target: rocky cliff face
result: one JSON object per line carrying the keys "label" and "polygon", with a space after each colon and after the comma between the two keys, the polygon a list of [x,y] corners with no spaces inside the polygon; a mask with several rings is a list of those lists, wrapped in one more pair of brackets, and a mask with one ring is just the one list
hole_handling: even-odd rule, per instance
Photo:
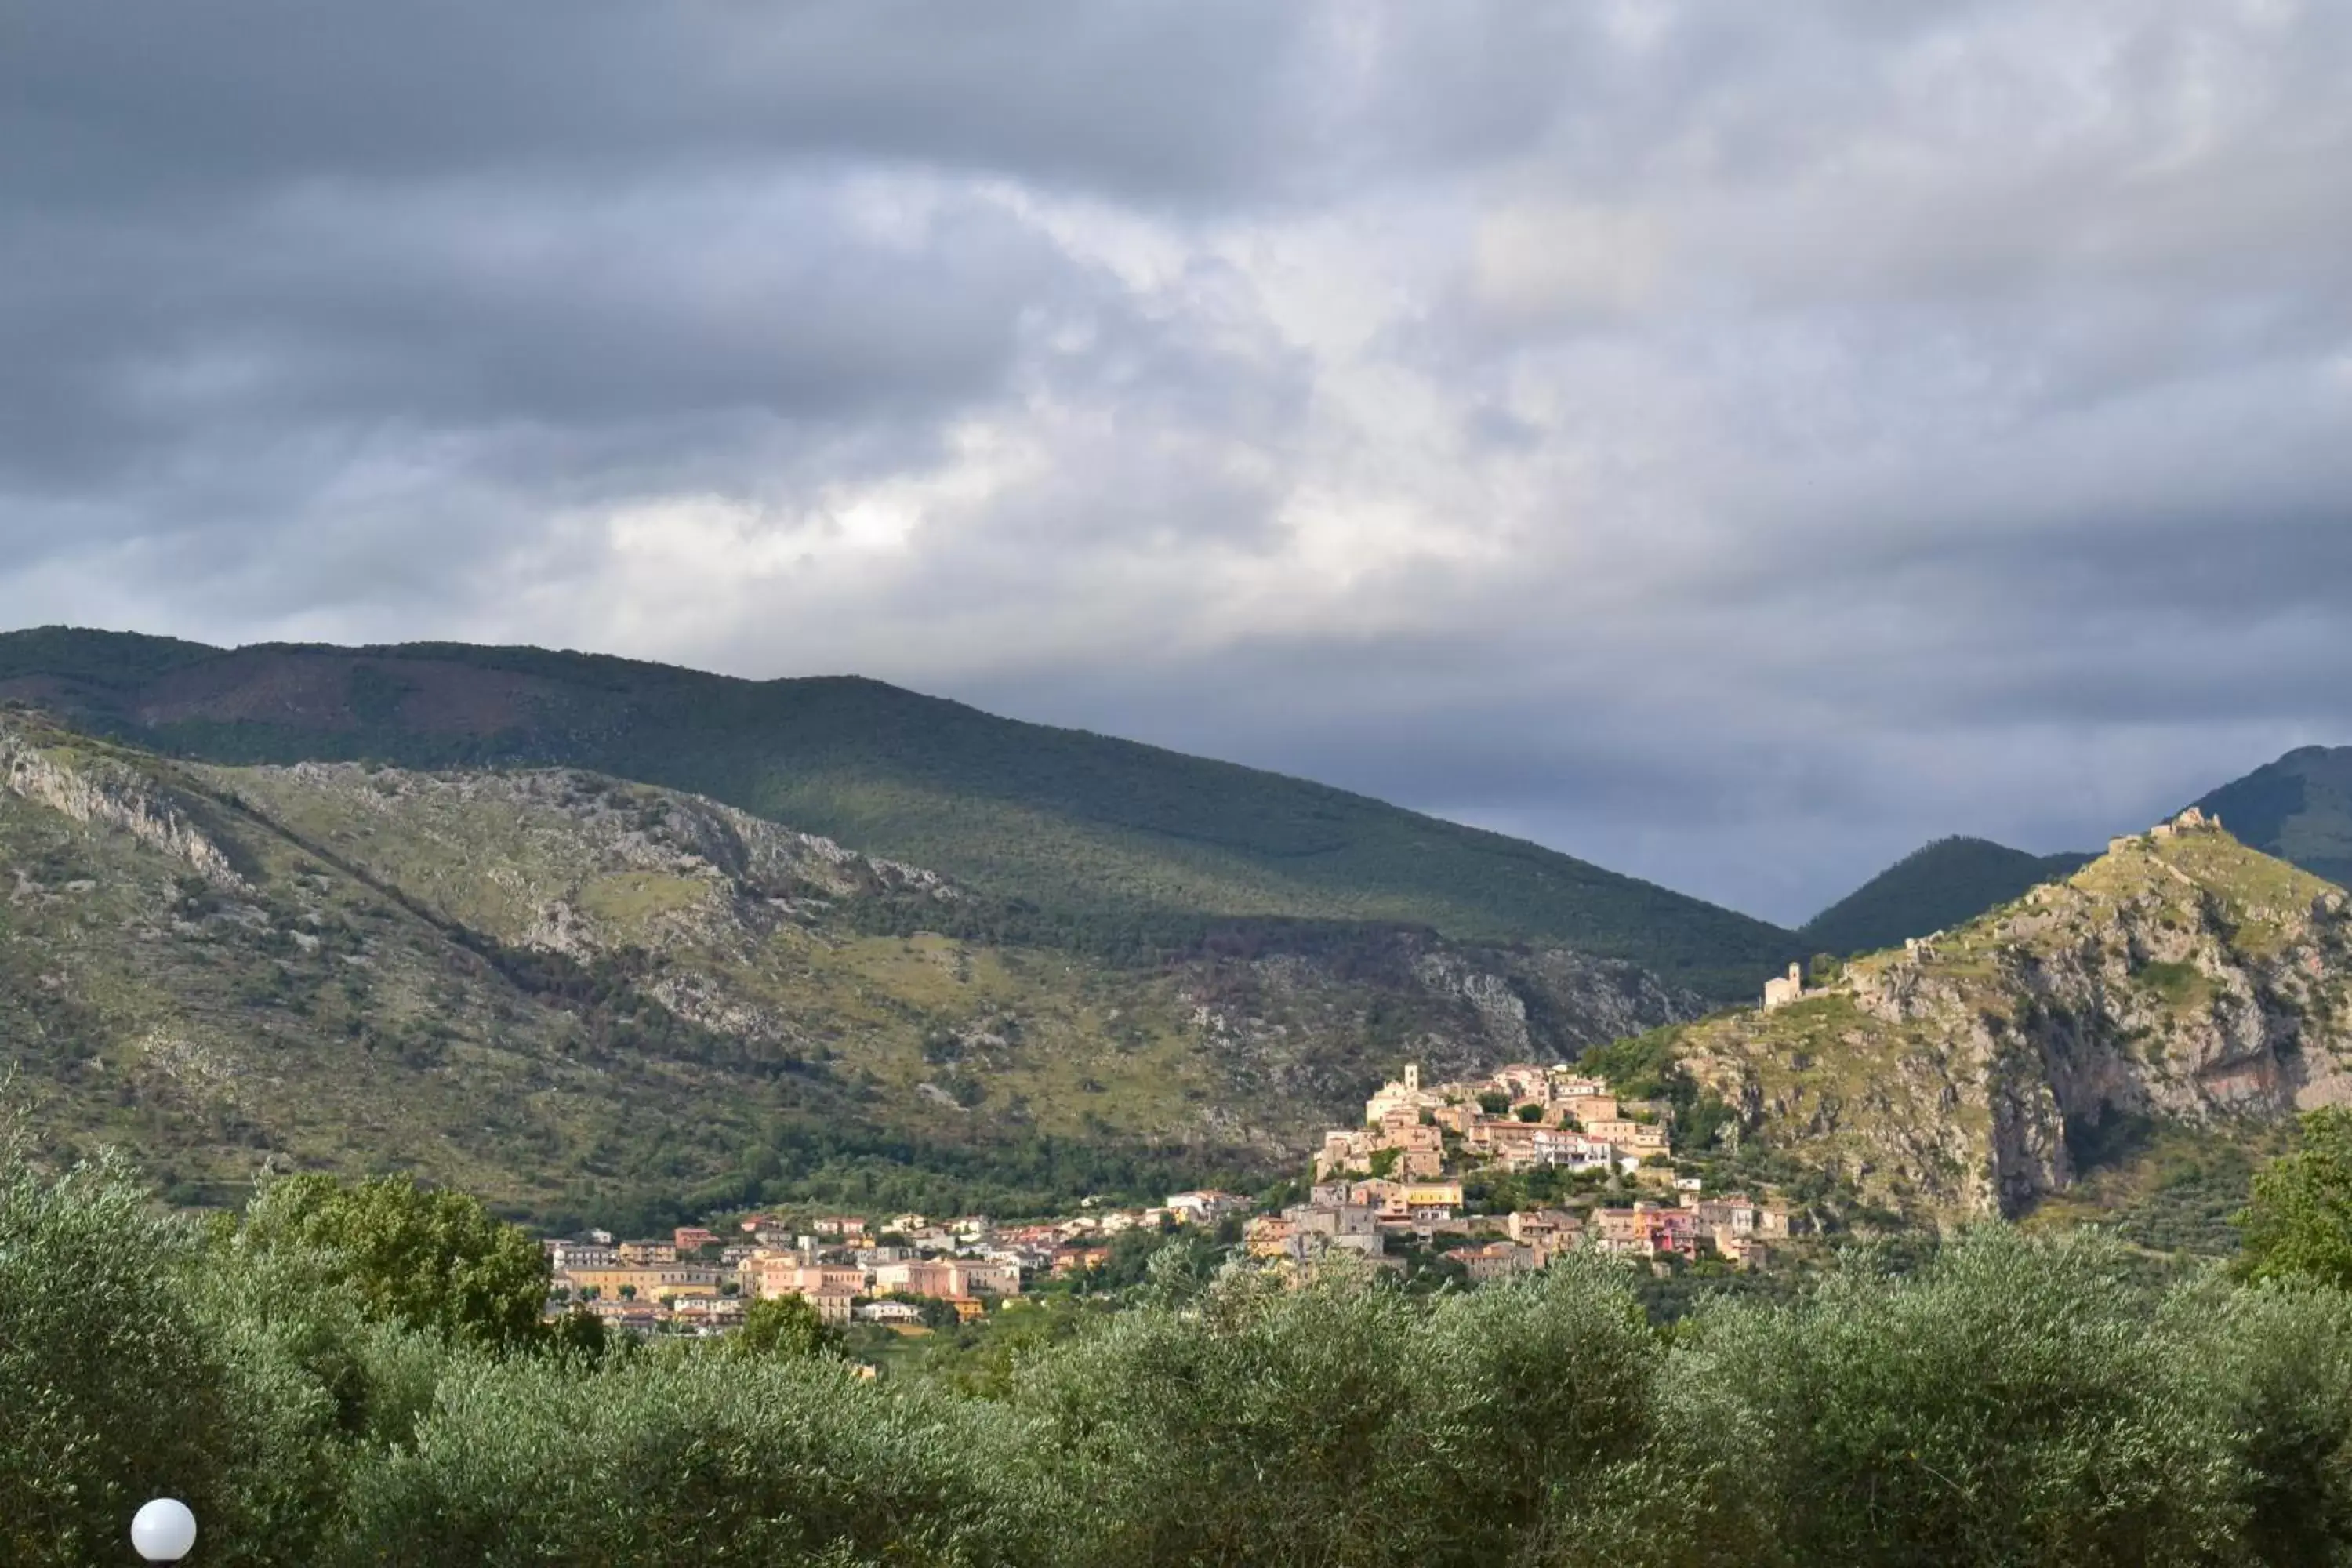
{"label": "rocky cliff face", "polygon": [[424,900],[440,914],[518,944],[583,958],[627,946],[656,951],[718,942],[745,952],[784,924],[818,918],[841,901],[881,895],[951,907],[965,895],[936,872],[854,852],[829,839],[782,826],[706,798],[629,784],[574,770],[427,773],[361,765],[306,763],[285,768],[203,769],[209,781]]}
{"label": "rocky cliff face", "polygon": [[102,750],[70,744],[54,731],[37,731],[0,719],[0,791],[55,810],[78,822],[117,829],[184,863],[209,881],[233,888],[243,880],[221,846],[194,822],[189,804],[178,800],[152,776],[113,759]]}
{"label": "rocky cliff face", "polygon": [[1883,1203],[1946,1216],[2020,1213],[2073,1184],[2129,1127],[2151,1121],[2226,1131],[2255,1130],[2310,1106],[2352,1100],[2352,920],[2343,890],[2247,848],[2216,828],[2130,840],[2074,875],[1910,950],[1854,960],[1835,983],[1790,1006],[1696,1025],[1678,1044],[1685,1069],[1739,1110],[1746,1129],[1835,1171]]}

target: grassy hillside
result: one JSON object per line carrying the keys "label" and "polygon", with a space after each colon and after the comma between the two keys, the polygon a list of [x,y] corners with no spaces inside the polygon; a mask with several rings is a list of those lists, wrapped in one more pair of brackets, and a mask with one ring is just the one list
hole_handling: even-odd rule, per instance
{"label": "grassy hillside", "polygon": [[1904,940],[1956,926],[2019,896],[2036,884],[2067,876],[2093,858],[2089,854],[2064,853],[2038,857],[1982,839],[1955,836],[1928,844],[1876,876],[1801,927],[1800,933],[1816,951],[1843,955],[1902,945]]}
{"label": "grassy hillside", "polygon": [[700,794],[876,853],[931,867],[1021,908],[1025,936],[1130,960],[1195,942],[1210,925],[1235,917],[1415,923],[1463,940],[1556,944],[1634,963],[1711,996],[1738,996],[1803,945],[1778,928],[1518,840],[1433,819],[1312,783],[1077,731],[1017,722],[866,679],[824,679],[753,682],[597,656],[439,645],[361,649],[271,646],[221,652],[163,639],[54,629],[0,636],[0,696],[27,699],[124,739],[189,757],[234,763],[373,759],[414,767],[490,763],[577,766]]}
{"label": "grassy hillside", "polygon": [[2218,814],[2231,831],[2245,842],[2338,884],[2352,885],[2352,747],[2299,749],[2204,796],[2197,805],[2210,814]]}
{"label": "grassy hillside", "polygon": [[184,1197],[223,1196],[266,1162],[352,1172],[411,1168],[539,1216],[620,1212],[656,1199],[806,1194],[851,1204],[1000,1210],[1289,1165],[1315,1128],[1353,1108],[1407,1054],[1444,1068],[1564,1054],[1696,1008],[1637,969],[1555,950],[1464,946],[1411,928],[1234,921],[1149,967],[1002,938],[1019,912],[932,871],[866,857],[703,798],[570,769],[424,773],[361,763],[230,767],[169,760],[0,709],[0,1068],[61,1149],[128,1142]]}
{"label": "grassy hillside", "polygon": [[1655,1069],[1669,1064],[1731,1110],[1737,1137],[1822,1173],[1877,1208],[1925,1219],[2039,1213],[2116,1218],[2149,1245],[2227,1245],[2223,1218],[2242,1198],[2250,1157],[2269,1149],[2293,1110],[2352,1097],[2352,915],[2343,890],[2212,828],[2142,837],[1922,946],[1851,959],[1834,981],[1780,1010],[1731,1012],[1612,1049],[1603,1059]]}

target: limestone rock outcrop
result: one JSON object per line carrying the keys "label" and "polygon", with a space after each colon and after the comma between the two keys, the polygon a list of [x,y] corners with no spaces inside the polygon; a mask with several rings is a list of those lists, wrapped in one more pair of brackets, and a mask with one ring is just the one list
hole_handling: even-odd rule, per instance
{"label": "limestone rock outcrop", "polygon": [[2352,1101],[2352,920],[2343,890],[2246,847],[2208,823],[2128,839],[2065,881],[2048,884],[1935,942],[1850,962],[1838,984],[1797,1004],[1695,1026],[1679,1044],[1685,1069],[1738,1110],[1745,1127],[1832,1169],[1882,1203],[1952,1216],[2018,1213],[2071,1184],[2118,1130],[2142,1119],[2213,1129],[2262,1126],[2317,1104]]}
{"label": "limestone rock outcrop", "polygon": [[144,774],[116,763],[98,751],[75,752],[42,744],[25,731],[0,719],[0,789],[56,810],[79,822],[118,829],[183,861],[209,881],[232,888],[243,883],[227,853],[194,822],[191,811]]}

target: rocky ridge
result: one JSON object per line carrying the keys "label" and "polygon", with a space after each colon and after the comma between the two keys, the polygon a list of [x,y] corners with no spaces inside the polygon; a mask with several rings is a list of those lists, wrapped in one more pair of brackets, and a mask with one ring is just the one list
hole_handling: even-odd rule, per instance
{"label": "rocky ridge", "polygon": [[2146,1125],[2171,1125],[2226,1135],[2256,1132],[2305,1107],[2352,1100],[2352,924],[2344,890],[2242,845],[2218,826],[2191,820],[2121,842],[2089,866],[1952,931],[1847,963],[1836,979],[1785,1006],[1716,1018],[1678,1032],[1671,1046],[1685,1072],[1737,1110],[1739,1129],[1848,1180],[1875,1202],[1942,1219],[2023,1213],[2068,1188]]}
{"label": "rocky ridge", "polygon": [[185,863],[205,879],[229,887],[242,886],[243,879],[222,847],[195,823],[191,806],[149,775],[99,750],[68,750],[39,744],[34,731],[0,715],[0,790],[55,810],[78,822],[113,827]]}

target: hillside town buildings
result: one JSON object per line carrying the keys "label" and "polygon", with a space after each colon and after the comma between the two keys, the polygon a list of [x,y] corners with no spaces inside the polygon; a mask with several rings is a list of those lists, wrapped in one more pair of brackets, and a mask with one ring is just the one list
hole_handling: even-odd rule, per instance
{"label": "hillside town buildings", "polygon": [[904,1327],[919,1321],[921,1299],[949,1303],[967,1316],[1024,1293],[1026,1282],[1101,1266],[1110,1256],[1110,1240],[1124,1232],[1220,1225],[1253,1207],[1250,1199],[1231,1193],[1202,1190],[1172,1194],[1164,1205],[1137,1209],[1097,1208],[1064,1219],[1001,1226],[979,1214],[936,1221],[917,1212],[901,1214],[877,1225],[859,1216],[827,1214],[794,1225],[779,1215],[754,1214],[739,1220],[735,1245],[705,1226],[678,1226],[671,1238],[616,1241],[607,1233],[543,1242],[557,1304],[583,1306],[612,1325],[644,1331],[717,1332],[739,1323],[749,1301],[788,1295],[803,1298],[828,1323],[877,1322]]}
{"label": "hillside town buildings", "polygon": [[[1316,1150],[1306,1199],[1244,1220],[1242,1254],[1301,1278],[1341,1258],[1375,1269],[1403,1270],[1411,1258],[1450,1260],[1474,1284],[1545,1268],[1562,1252],[1579,1247],[1659,1264],[1711,1258],[1751,1268],[1793,1229],[1787,1208],[1741,1194],[1709,1194],[1701,1176],[1674,1166],[1671,1108],[1618,1097],[1600,1079],[1567,1068],[1513,1064],[1478,1079],[1425,1085],[1414,1065],[1369,1098],[1361,1125],[1328,1131]],[[890,1217],[745,1215],[728,1236],[701,1226],[679,1226],[669,1238],[615,1240],[605,1232],[545,1243],[558,1301],[581,1304],[613,1324],[644,1331],[719,1332],[739,1322],[749,1301],[796,1295],[829,1323],[871,1322],[910,1330],[923,1321],[923,1301],[945,1303],[967,1318],[1022,1294],[1030,1284],[1105,1266],[1119,1236],[1136,1229],[1164,1232],[1243,1221],[1255,1205],[1242,1194],[1206,1189],[1173,1194],[1160,1206],[1129,1209],[1086,1205],[1077,1215],[1005,1226],[977,1214],[940,1220],[913,1211]],[[1545,1206],[1475,1213],[1466,1184],[1549,1173]]]}
{"label": "hillside town buildings", "polygon": [[[1703,1179],[1673,1172],[1671,1113],[1662,1105],[1622,1101],[1601,1080],[1567,1068],[1514,1064],[1476,1080],[1429,1085],[1412,1065],[1367,1100],[1362,1125],[1327,1131],[1315,1156],[1309,1201],[1251,1221],[1245,1235],[1253,1257],[1305,1269],[1344,1251],[1388,1265],[1390,1244],[1440,1247],[1475,1283],[1540,1268],[1565,1248],[1588,1245],[1609,1253],[1648,1259],[1719,1258],[1744,1268],[1760,1260],[1767,1243],[1787,1237],[1791,1225],[1786,1209],[1759,1205],[1742,1194],[1709,1198]],[[1584,1215],[1565,1208],[1473,1215],[1465,1210],[1463,1177],[1472,1170],[1513,1174],[1543,1170],[1607,1179],[1650,1181],[1673,1192],[1675,1202],[1593,1208]]]}

